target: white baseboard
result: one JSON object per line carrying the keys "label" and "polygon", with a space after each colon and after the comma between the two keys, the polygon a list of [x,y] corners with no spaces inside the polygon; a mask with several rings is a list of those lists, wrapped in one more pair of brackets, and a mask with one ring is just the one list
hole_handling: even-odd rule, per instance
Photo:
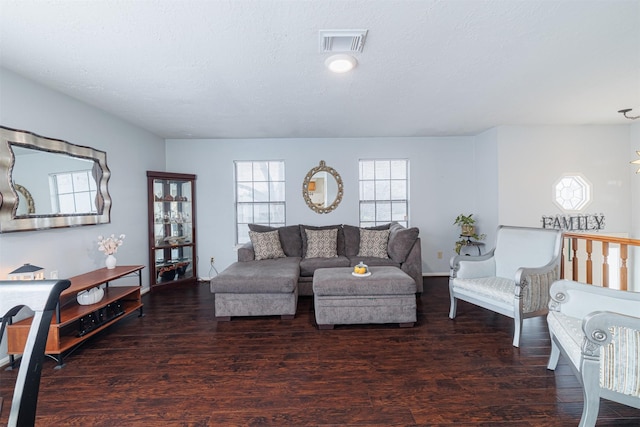
{"label": "white baseboard", "polygon": [[422,273],[423,277],[447,277],[451,274],[448,272],[433,272],[429,273]]}

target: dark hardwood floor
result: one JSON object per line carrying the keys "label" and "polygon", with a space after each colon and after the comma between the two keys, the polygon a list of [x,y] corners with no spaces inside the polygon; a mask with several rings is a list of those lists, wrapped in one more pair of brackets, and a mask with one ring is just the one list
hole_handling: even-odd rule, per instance
{"label": "dark hardwood floor", "polygon": [[[520,349],[512,347],[512,320],[461,301],[456,321],[448,319],[448,291],[446,278],[428,279],[418,303],[418,322],[414,328],[400,328],[396,325],[337,326],[334,330],[316,330],[311,297],[301,297],[295,320],[284,321],[277,317],[233,318],[231,322],[215,322],[209,284],[153,292],[144,296],[145,318],[133,315],[95,337],[68,357],[64,369],[55,370],[56,363],[48,359],[43,368],[37,415],[37,426],[480,426],[577,426],[582,408],[582,392],[578,382],[563,359],[555,373],[545,369],[550,347],[545,318],[526,320]],[[597,426],[640,426],[640,410],[602,400]],[[0,396],[4,397],[0,425],[6,425],[17,371],[1,370],[0,375]]]}

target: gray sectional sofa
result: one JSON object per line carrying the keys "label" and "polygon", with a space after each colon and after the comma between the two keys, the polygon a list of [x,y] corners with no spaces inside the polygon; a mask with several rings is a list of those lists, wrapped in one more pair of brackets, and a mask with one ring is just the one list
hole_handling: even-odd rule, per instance
{"label": "gray sectional sofa", "polygon": [[[306,225],[293,225],[276,228],[253,224],[249,225],[251,241],[238,249],[238,260],[211,280],[210,288],[215,297],[216,319],[229,320],[231,316],[247,316],[280,315],[284,318],[295,315],[298,295],[313,296],[313,274],[316,269],[334,267],[352,267],[362,262],[370,266],[391,266],[399,268],[415,280],[417,292],[422,292],[422,264],[419,232],[417,228],[406,228],[396,223],[363,229],[348,225],[334,225],[318,227]],[[334,253],[317,256],[318,244],[317,235],[330,235],[334,240],[320,242],[321,250],[329,244]],[[263,237],[275,238],[275,248],[264,250]],[[371,253],[371,244],[378,246],[378,250]],[[365,241],[361,243],[361,233]]]}

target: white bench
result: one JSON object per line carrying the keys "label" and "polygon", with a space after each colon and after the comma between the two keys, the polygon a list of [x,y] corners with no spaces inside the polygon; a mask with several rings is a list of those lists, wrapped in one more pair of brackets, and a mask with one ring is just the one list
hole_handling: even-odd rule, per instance
{"label": "white bench", "polygon": [[555,370],[561,354],[566,357],[575,374],[583,385],[584,403],[580,427],[594,426],[599,412],[600,397],[640,409],[640,293],[621,291],[565,280],[554,282],[550,288],[551,301],[547,318],[552,347],[547,369]]}

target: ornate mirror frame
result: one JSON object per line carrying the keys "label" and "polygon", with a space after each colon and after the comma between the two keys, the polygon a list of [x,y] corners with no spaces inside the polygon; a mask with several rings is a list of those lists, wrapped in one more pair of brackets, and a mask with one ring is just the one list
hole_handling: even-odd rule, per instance
{"label": "ornate mirror frame", "polygon": [[[27,131],[18,130],[0,126],[0,233],[98,224],[110,222],[111,199],[108,190],[108,183],[111,174],[106,162],[106,152],[88,147],[76,145],[66,141],[44,137]],[[34,206],[32,200],[27,215],[17,215],[17,209],[19,200],[18,191],[23,194],[21,187],[13,182],[12,173],[15,163],[15,156],[11,145],[88,160],[94,162],[94,175],[97,189],[96,202],[97,212],[89,213],[59,214],[32,214],[31,210]]]}
{"label": "ornate mirror frame", "polygon": [[[318,166],[311,169],[304,178],[302,189],[303,198],[310,209],[320,214],[329,213],[336,209],[342,200],[344,190],[343,182],[338,172],[334,169],[327,166],[324,160],[321,160]],[[337,188],[337,193],[335,199],[329,206],[319,206],[313,203],[309,193],[309,184],[313,176],[319,172],[326,172],[332,176],[336,180]]]}
{"label": "ornate mirror frame", "polygon": [[20,193],[24,198],[27,205],[26,210],[27,214],[34,214],[36,213],[34,200],[31,194],[25,187],[18,184],[14,182],[13,185],[16,191]]}

